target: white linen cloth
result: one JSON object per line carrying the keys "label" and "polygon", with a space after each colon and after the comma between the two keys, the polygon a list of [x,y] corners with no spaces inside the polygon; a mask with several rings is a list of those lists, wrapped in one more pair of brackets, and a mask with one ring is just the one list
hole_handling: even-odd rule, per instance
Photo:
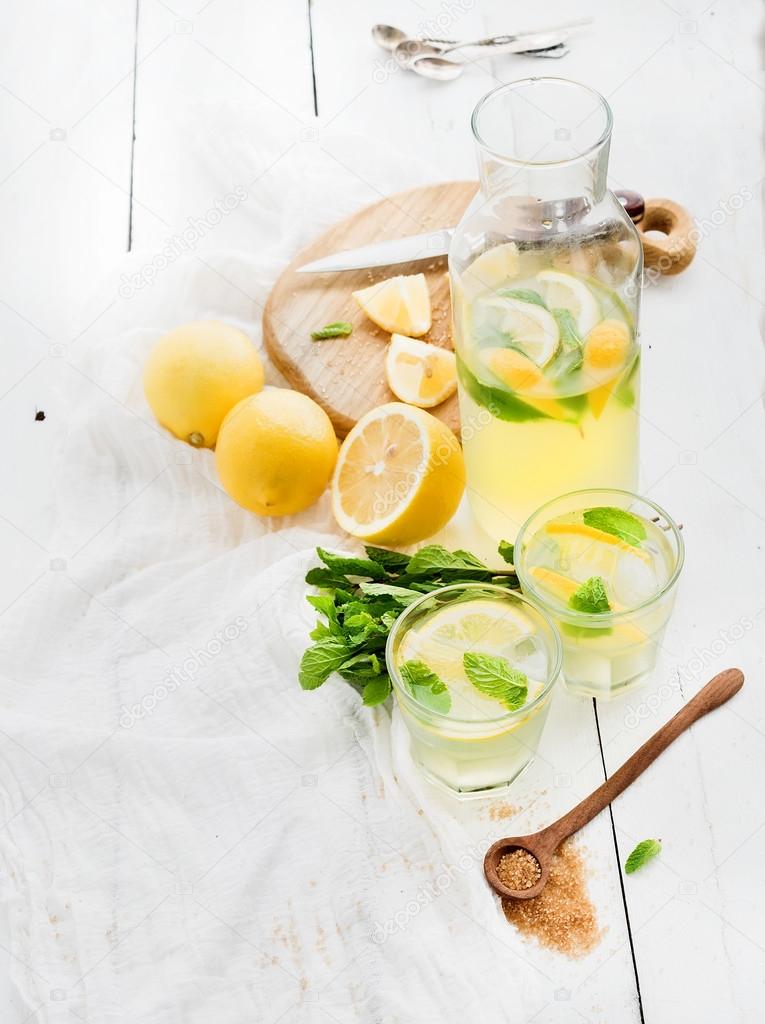
{"label": "white linen cloth", "polygon": [[[280,269],[297,248],[332,220],[375,197],[315,146],[297,146],[254,186],[236,214],[251,221],[252,252],[193,250],[157,272],[152,284],[129,290],[124,279],[152,262],[156,254],[133,254],[111,275],[93,305],[95,324],[72,348],[65,387],[68,426],[58,462],[56,554],[49,571],[4,615],[0,651],[2,715],[2,899],[20,1020],[55,1021],[226,1024],[285,1021],[395,1022],[523,1021],[550,998],[550,983],[534,970],[515,971],[525,948],[482,883],[480,862],[486,841],[503,827],[435,792],[412,769],[401,724],[385,710],[363,709],[353,689],[335,678],[312,694],[300,691],[296,668],[316,616],[305,600],[304,575],[316,544],[348,547],[333,524],[326,495],[311,511],[282,521],[260,519],[236,506],[218,486],[212,452],[192,450],[156,427],[142,394],[141,368],[150,346],[165,329],[191,319],[217,318],[239,325],[259,344],[261,307]],[[353,149],[374,165],[374,182],[393,190],[437,177],[371,144]],[[234,117],[217,109],[214,120],[227,146],[206,146],[198,158],[244,165],[252,146],[225,127]],[[258,120],[258,159],[264,168],[281,149]]]}

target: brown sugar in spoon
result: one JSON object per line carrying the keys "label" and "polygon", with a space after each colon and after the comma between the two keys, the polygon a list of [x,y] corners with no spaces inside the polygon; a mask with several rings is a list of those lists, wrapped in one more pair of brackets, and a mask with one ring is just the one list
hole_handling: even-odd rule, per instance
{"label": "brown sugar in spoon", "polygon": [[[489,848],[484,859],[484,872],[489,885],[502,897],[526,900],[538,896],[547,882],[554,853],[564,840],[579,830],[605,808],[633,782],[673,741],[701,717],[723,704],[740,690],[744,682],[743,672],[736,668],[730,668],[720,673],[704,686],[697,695],[647,741],[607,780],[590,795],[554,823],[534,834],[500,839]],[[518,889],[511,888],[501,880],[497,870],[504,855],[510,854],[515,850],[527,851],[536,861],[539,868],[526,856],[521,856],[520,875],[528,886]]]}

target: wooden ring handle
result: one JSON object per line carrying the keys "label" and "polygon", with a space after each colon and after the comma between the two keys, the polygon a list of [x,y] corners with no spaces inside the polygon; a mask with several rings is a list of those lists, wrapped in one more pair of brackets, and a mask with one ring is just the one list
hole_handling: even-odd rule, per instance
{"label": "wooden ring handle", "polygon": [[[645,266],[659,271],[662,275],[671,275],[679,273],[686,269],[693,259],[696,251],[696,245],[693,237],[694,221],[686,210],[676,202],[666,198],[653,198],[645,200],[645,213],[635,226],[640,234],[643,248]],[[648,231],[661,231],[665,237],[645,237]]]}
{"label": "wooden ring handle", "polygon": [[579,830],[615,799],[683,732],[699,718],[723,704],[740,690],[744,682],[744,677],[740,669],[732,668],[719,673],[700,690],[698,694],[648,740],[608,779],[589,796],[542,832],[539,838],[552,853],[565,838]]}

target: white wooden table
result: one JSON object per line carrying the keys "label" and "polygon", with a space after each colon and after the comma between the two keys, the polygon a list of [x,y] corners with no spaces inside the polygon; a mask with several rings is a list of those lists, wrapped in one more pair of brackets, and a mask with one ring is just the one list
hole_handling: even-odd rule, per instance
{"label": "white wooden table", "polygon": [[[610,184],[678,199],[698,218],[702,239],[697,260],[685,275],[646,288],[643,307],[644,376],[642,489],[684,520],[688,558],[678,606],[652,686],[624,702],[555,714],[532,785],[546,789],[534,827],[597,784],[716,671],[732,663],[743,666],[749,682],[733,705],[701,724],[587,831],[587,844],[601,868],[598,898],[610,904],[611,954],[594,969],[566,965],[534,1021],[759,1022],[765,997],[765,902],[762,879],[765,844],[765,698],[762,694],[765,504],[762,349],[758,329],[765,303],[762,245],[760,127],[764,86],[758,51],[759,10],[747,0],[650,0],[645,4],[594,0],[576,13],[592,13],[597,21],[573,40],[571,56],[554,64],[507,58],[477,66],[452,85],[432,84],[395,70],[368,37],[375,20],[462,38],[514,27],[500,0],[389,0],[354,4],[337,0],[111,0],[107,3],[29,1],[5,6],[0,101],[5,127],[0,155],[0,322],[1,326],[0,425],[4,439],[0,519],[0,609],[11,605],[60,555],[47,547],[55,497],[47,489],[53,440],[67,414],[52,389],[72,371],[67,354],[82,334],[99,329],[79,312],[99,272],[131,248],[159,252],[167,238],[240,182],[212,180],[207,167],[187,160],[188,138],[174,129],[195,105],[223,100],[241,110],[241,131],[258,131],[251,112],[267,104],[293,145],[320,145],[325,128],[374,134],[402,152],[432,160],[443,179],[474,175],[467,118],[477,99],[499,82],[534,73],[552,73],[584,81],[607,95],[615,114]],[[644,873],[625,879],[618,868],[636,841],[650,835],[664,839],[664,854]],[[235,210],[197,248],[253,247]],[[347,175],[364,180],[371,201],[379,197],[374,172],[351,146],[337,163],[338,188]],[[572,16],[564,0],[554,0],[519,16],[525,28]],[[0,1005],[3,1022],[22,1020],[10,989]]]}

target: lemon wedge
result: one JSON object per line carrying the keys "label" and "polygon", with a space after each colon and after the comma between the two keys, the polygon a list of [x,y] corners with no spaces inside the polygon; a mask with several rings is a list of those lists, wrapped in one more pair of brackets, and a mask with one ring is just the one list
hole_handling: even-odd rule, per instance
{"label": "lemon wedge", "polygon": [[564,536],[582,538],[590,542],[604,545],[618,549],[622,553],[640,558],[647,565],[651,565],[651,557],[649,553],[624,541],[619,537],[583,523],[571,522],[552,522],[545,524],[544,531],[551,536]]}
{"label": "lemon wedge", "polygon": [[431,328],[431,307],[430,298],[424,273],[413,275],[401,275],[381,281],[366,288],[352,293],[354,298],[367,316],[376,324],[387,331],[417,337],[425,334]]}
{"label": "lemon wedge", "polygon": [[435,345],[399,334],[393,334],[387,351],[385,369],[387,382],[394,395],[402,401],[421,408],[428,408],[438,405],[453,394],[457,387],[456,360],[453,352]]}
{"label": "lemon wedge", "polygon": [[341,447],[332,483],[332,509],[338,524],[350,534],[371,542],[404,545],[425,539],[443,527],[457,510],[465,485],[465,471],[462,451],[455,435],[444,423],[422,409],[396,402],[377,407],[364,415],[346,437]]}
{"label": "lemon wedge", "polygon": [[482,292],[499,288],[517,275],[519,268],[519,258],[516,243],[505,243],[481,253],[462,274],[461,284],[466,296],[471,299]]}
{"label": "lemon wedge", "polygon": [[544,286],[542,290],[548,309],[564,309],[570,312],[576,322],[579,335],[583,337],[591,331],[601,318],[601,313],[599,303],[587,285],[574,275],[552,270],[544,270],[537,273],[536,280]]}
{"label": "lemon wedge", "polygon": [[521,395],[523,402],[536,409],[545,416],[565,421],[572,421],[573,417],[571,411],[553,397],[538,397],[550,393],[546,378],[537,365],[516,349],[506,348],[485,348],[480,351],[479,357],[492,374],[512,391]]}

